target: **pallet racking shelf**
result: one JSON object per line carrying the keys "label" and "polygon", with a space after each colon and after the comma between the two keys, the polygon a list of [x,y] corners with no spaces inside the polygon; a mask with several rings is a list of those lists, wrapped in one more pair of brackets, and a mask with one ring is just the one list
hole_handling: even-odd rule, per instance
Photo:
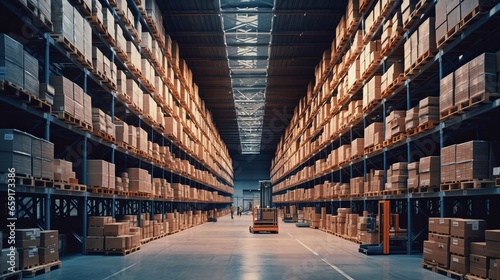
{"label": "pallet racking shelf", "polygon": [[[0,90],[0,99],[5,117],[0,123],[0,127],[18,129],[55,143],[55,158],[71,158],[82,187],[75,189],[57,189],[48,187],[52,182],[39,181],[43,186],[36,185],[31,181],[19,180],[16,189],[19,221],[46,229],[60,228],[80,244],[85,252],[87,216],[96,215],[137,214],[140,226],[141,213],[160,214],[176,211],[224,209],[230,204],[229,200],[233,192],[233,171],[228,152],[201,100],[196,100],[194,89],[179,67],[179,58],[172,57],[170,46],[165,42],[160,42],[161,55],[168,58],[168,65],[174,73],[172,77],[180,81],[182,93],[178,92],[164,69],[152,61],[151,55],[143,51],[136,35],[137,31],[128,27],[140,28],[158,41],[157,31],[144,11],[140,10],[135,1],[126,1],[135,19],[135,23],[125,24],[112,4],[104,0],[94,0],[110,11],[115,21],[123,30],[123,36],[139,50],[141,57],[152,64],[156,75],[166,84],[174,102],[170,104],[160,103],[151,86],[155,82],[146,80],[130,67],[126,57],[119,54],[113,43],[98,24],[88,14],[90,7],[75,6],[89,22],[92,30],[92,45],[99,48],[107,58],[145,93],[151,96],[166,116],[171,116],[184,126],[183,132],[207,154],[207,158],[202,158],[179,140],[167,134],[154,121],[120,98],[116,86],[102,79],[85,61],[74,55],[60,39],[51,35],[48,20],[42,24],[32,12],[16,1],[5,1],[1,4],[5,14],[4,20],[12,20],[20,25],[5,25],[0,31],[14,34],[23,41],[24,49],[39,60],[40,82],[49,83],[51,75],[64,76],[82,87],[83,91],[92,97],[92,108],[99,108],[111,116],[114,123],[116,116],[128,124],[145,129],[149,140],[167,147],[170,153],[180,160],[187,162],[193,167],[212,176],[212,181],[196,177],[173,165],[166,165],[120,146],[115,140],[103,137],[94,133],[86,127],[57,116],[50,106],[44,107],[45,103],[30,104],[15,95],[8,96],[5,89]],[[126,193],[102,192],[96,193],[87,191],[87,163],[89,159],[103,159],[116,165],[117,171],[132,167],[147,169],[152,177],[164,179],[171,183],[180,183],[208,191],[217,191],[227,200],[221,201],[163,198],[156,196],[131,196]],[[174,114],[173,107],[182,108],[183,116]],[[7,184],[0,183],[0,192],[7,192]],[[187,126],[188,122],[199,131],[198,136]],[[204,147],[200,137],[206,138],[209,147]],[[24,37],[26,29],[30,31],[29,37]],[[7,205],[5,195],[1,199]],[[192,102],[192,106],[185,101]]]}
{"label": "pallet racking shelf", "polygon": [[[498,52],[500,46],[489,39],[497,37],[500,5],[496,4],[482,13],[455,37],[445,44],[435,48],[419,67],[403,76],[402,83],[363,113],[363,117],[351,123],[324,144],[301,157],[294,165],[286,164],[294,159],[284,153],[291,145],[287,137],[291,137],[295,124],[291,124],[287,130],[288,135],[282,138],[270,171],[273,188],[273,195],[278,196],[297,189],[310,189],[327,181],[331,182],[348,183],[351,178],[364,177],[372,169],[384,169],[384,183],[388,182],[387,170],[390,164],[397,162],[414,162],[425,156],[439,155],[441,148],[447,145],[475,139],[488,140],[500,140],[487,131],[495,130],[492,125],[483,120],[498,120],[500,99],[483,103],[478,106],[432,125],[424,126],[419,132],[407,135],[395,142],[369,152],[359,157],[353,157],[337,166],[330,167],[326,169],[318,169],[317,160],[326,161],[331,152],[359,137],[363,137],[363,129],[374,121],[383,122],[385,131],[385,119],[391,110],[408,110],[417,105],[420,100],[428,96],[439,96],[439,82],[446,75],[480,54],[486,52]],[[426,227],[426,219],[431,216],[485,218],[491,227],[500,226],[497,221],[493,221],[484,213],[492,213],[499,210],[499,188],[475,188],[468,185],[462,189],[441,190],[421,192],[404,190],[399,193],[388,191],[357,196],[349,195],[326,199],[312,199],[293,201],[274,201],[277,206],[315,207],[317,214],[320,207],[326,207],[328,213],[334,215],[339,207],[351,207],[354,213],[365,211],[376,213],[378,200],[392,200],[392,211],[403,217],[403,226],[407,227],[408,237],[407,252],[410,254],[420,249]],[[373,74],[363,80],[363,84],[375,73],[384,74],[391,63],[402,59],[403,45],[426,19],[434,16],[436,1],[418,1],[420,6],[418,13],[404,29],[401,38],[384,55]],[[393,1],[388,5],[393,5],[382,21],[384,23],[400,10],[401,1]],[[360,24],[350,35],[363,26],[367,15],[373,8],[373,0],[362,14]],[[301,180],[289,181],[301,171],[311,169]],[[304,137],[306,130],[301,130],[293,134],[293,140]],[[360,99],[361,94],[359,90],[351,96],[349,100]],[[334,87],[326,95],[334,98],[338,90]],[[321,134],[325,125],[324,121],[315,132]],[[371,38],[380,37],[380,26]],[[304,114],[294,116],[293,121],[297,122]],[[313,145],[314,138],[302,145]],[[321,107],[331,101],[327,100]],[[334,74],[329,67],[330,75]]]}

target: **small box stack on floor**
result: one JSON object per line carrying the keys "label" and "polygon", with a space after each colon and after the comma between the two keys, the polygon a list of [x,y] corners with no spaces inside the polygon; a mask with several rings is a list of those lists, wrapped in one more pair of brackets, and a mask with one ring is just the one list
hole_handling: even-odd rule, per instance
{"label": "small box stack on floor", "polygon": [[88,218],[88,231],[86,243],[86,249],[87,253],[104,253],[109,254],[116,253],[125,255],[140,248],[140,231],[139,234],[135,227],[131,227],[131,222],[129,221],[116,222],[111,216],[93,216]]}
{"label": "small box stack on floor", "polygon": [[450,228],[451,218],[429,218],[428,240],[424,241],[423,256],[423,260],[433,265],[436,265],[445,269],[449,269],[450,259],[449,247],[450,245]]}
{"label": "small box stack on floor", "polygon": [[16,233],[15,242],[19,255],[19,268],[25,270],[40,265],[39,251],[40,241],[40,230],[37,228],[30,228],[26,229],[16,229]]}
{"label": "small box stack on floor", "polygon": [[429,240],[424,241],[424,250],[423,263],[424,267],[435,267],[452,275],[459,277],[471,277],[471,279],[477,279],[473,277],[479,277],[483,279],[499,279],[497,273],[498,259],[500,259],[500,230],[486,230],[486,220],[478,219],[444,218],[429,218]]}

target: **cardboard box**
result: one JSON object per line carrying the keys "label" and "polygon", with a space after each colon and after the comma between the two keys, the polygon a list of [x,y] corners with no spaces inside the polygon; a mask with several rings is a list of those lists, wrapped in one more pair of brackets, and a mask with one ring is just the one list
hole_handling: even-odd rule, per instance
{"label": "cardboard box", "polygon": [[490,263],[488,275],[490,279],[495,280],[499,280],[500,278],[500,269],[497,268],[500,267],[500,260],[498,259],[490,259]]}
{"label": "cardboard box", "polygon": [[125,227],[126,223],[120,222],[122,223],[116,222],[114,223],[109,223],[104,225],[103,231],[103,235],[106,236],[119,236],[125,234]]}
{"label": "cardboard box", "polygon": [[91,226],[93,227],[88,227],[88,236],[104,236],[104,227],[97,227]]}
{"label": "cardboard box", "polygon": [[27,229],[16,229],[16,231],[15,244],[17,248],[21,248],[36,247],[40,246],[40,230],[37,228],[31,228]]}
{"label": "cardboard box", "polygon": [[448,235],[439,234],[433,233],[429,233],[428,237],[429,241],[431,241],[439,243],[443,243],[449,245],[451,237]]}
{"label": "cardboard box", "polygon": [[469,259],[469,265],[470,263],[469,269],[471,274],[485,278],[489,277],[488,276],[488,268],[489,262],[487,257],[482,255],[470,254]]}
{"label": "cardboard box", "polygon": [[53,247],[58,247],[58,230],[47,230],[43,231],[40,231],[40,247],[46,247],[44,248]]}
{"label": "cardboard box", "polygon": [[485,230],[485,240],[488,241],[493,241],[500,242],[500,229],[495,229],[497,230]]}
{"label": "cardboard box", "polygon": [[486,256],[487,253],[486,248],[486,242],[471,242],[470,248],[470,254],[485,256]]}
{"label": "cardboard box", "polygon": [[29,247],[31,248],[18,249],[19,257],[19,266],[21,269],[36,266],[40,263],[39,262],[38,247]]}
{"label": "cardboard box", "polygon": [[471,242],[475,240],[469,238],[465,238],[451,237],[450,242],[450,253],[466,256],[470,254],[471,246]]}
{"label": "cardboard box", "polygon": [[112,222],[112,217],[110,216],[92,216],[88,217],[88,224],[89,228],[91,226],[103,227],[104,225]]}
{"label": "cardboard box", "polygon": [[423,258],[426,261],[438,263],[441,267],[448,268],[449,266],[450,258],[449,247],[447,244],[430,241],[424,241]]}
{"label": "cardboard box", "polygon": [[52,262],[59,260],[59,252],[57,247],[49,247],[47,248],[43,247],[39,247],[38,250],[40,264],[44,264]]}
{"label": "cardboard box", "polygon": [[429,232],[433,232],[445,235],[450,235],[450,230],[451,218],[429,218]]}
{"label": "cardboard box", "polygon": [[[452,219],[450,225],[451,229],[450,234],[452,236],[464,238],[477,238],[481,239],[484,238],[486,224],[484,220],[474,219]],[[479,241],[481,240],[476,240]]]}
{"label": "cardboard box", "polygon": [[128,239],[130,235],[124,235],[120,236],[106,236],[105,239],[105,250],[124,249],[128,248],[127,247],[127,237]]}
{"label": "cardboard box", "polygon": [[492,241],[486,241],[486,256],[500,259],[500,242]]}
{"label": "cardboard box", "polygon": [[86,243],[86,250],[91,250],[100,251],[104,250],[104,237],[102,236],[87,236]]}
{"label": "cardboard box", "polygon": [[467,256],[462,256],[451,254],[450,259],[450,270],[463,274],[467,274],[469,271],[469,257]]}

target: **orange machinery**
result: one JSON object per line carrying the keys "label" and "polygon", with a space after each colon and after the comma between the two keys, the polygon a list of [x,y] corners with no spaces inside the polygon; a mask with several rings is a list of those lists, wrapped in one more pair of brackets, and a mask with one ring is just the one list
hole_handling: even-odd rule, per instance
{"label": "orange machinery", "polygon": [[275,208],[253,208],[253,225],[249,227],[250,233],[262,232],[266,232],[277,233],[279,232],[278,220],[277,209]]}

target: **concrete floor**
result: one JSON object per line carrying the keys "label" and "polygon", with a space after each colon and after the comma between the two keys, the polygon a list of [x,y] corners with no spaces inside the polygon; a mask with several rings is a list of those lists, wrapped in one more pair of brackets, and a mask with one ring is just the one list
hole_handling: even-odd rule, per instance
{"label": "concrete floor", "polygon": [[233,219],[228,216],[222,217],[215,223],[207,223],[143,245],[140,250],[127,256],[81,255],[62,258],[62,268],[36,277],[37,280],[76,279],[111,280],[154,279],[183,280],[190,279],[229,279],[248,280],[271,279],[408,279],[451,279],[422,268],[420,255],[367,256],[357,252],[358,245],[318,230],[297,227],[293,224],[280,222],[280,234],[250,234],[248,229],[251,224],[251,215],[244,215]]}

